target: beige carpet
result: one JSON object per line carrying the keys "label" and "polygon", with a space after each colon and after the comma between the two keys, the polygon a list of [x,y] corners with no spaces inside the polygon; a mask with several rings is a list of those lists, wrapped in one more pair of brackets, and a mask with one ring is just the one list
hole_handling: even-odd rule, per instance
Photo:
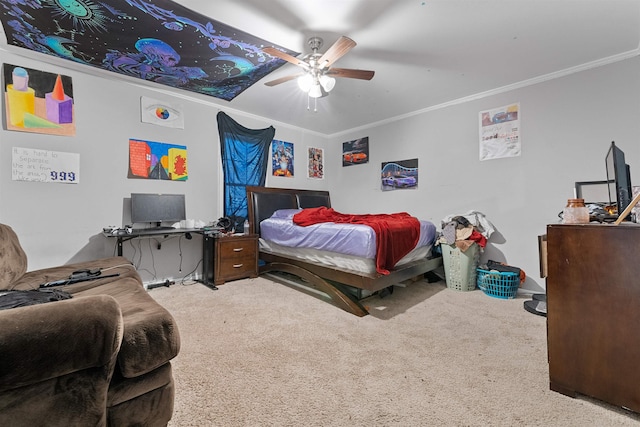
{"label": "beige carpet", "polygon": [[546,345],[546,319],[523,310],[523,299],[503,300],[488,297],[480,291],[460,292],[447,289],[444,283],[416,282],[383,299],[373,295],[365,301],[373,314],[358,318],[313,297],[263,278],[226,283],[216,292],[200,284],[153,289],[149,293],[174,315],[180,328],[182,348],[173,365],[177,392],[172,426],[517,426],[637,426],[640,422],[638,415],[583,397],[573,399],[549,390]]}

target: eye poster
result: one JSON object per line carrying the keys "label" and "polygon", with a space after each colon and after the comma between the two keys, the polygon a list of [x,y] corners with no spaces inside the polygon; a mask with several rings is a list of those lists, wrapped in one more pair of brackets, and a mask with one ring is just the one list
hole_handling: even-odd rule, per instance
{"label": "eye poster", "polygon": [[144,123],[148,123],[166,127],[184,129],[184,122],[183,109],[181,104],[172,103],[158,100],[143,96],[141,98],[141,121]]}

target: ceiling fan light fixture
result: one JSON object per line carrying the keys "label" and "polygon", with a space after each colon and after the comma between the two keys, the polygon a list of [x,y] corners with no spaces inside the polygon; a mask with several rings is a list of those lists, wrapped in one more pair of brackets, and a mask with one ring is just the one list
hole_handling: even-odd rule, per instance
{"label": "ceiling fan light fixture", "polygon": [[314,84],[310,89],[308,93],[309,97],[314,98],[318,98],[322,97],[322,90],[320,85],[318,84]]}
{"label": "ceiling fan light fixture", "polygon": [[322,75],[319,80],[322,87],[326,92],[330,92],[335,86],[335,78],[326,75]]}
{"label": "ceiling fan light fixture", "polygon": [[323,53],[318,52],[323,42],[320,37],[311,37],[308,42],[312,52],[301,58],[294,57],[278,49],[271,47],[264,48],[263,51],[270,56],[283,60],[300,67],[304,70],[302,74],[284,76],[264,84],[268,86],[273,86],[296,79],[300,89],[307,94],[307,109],[310,109],[310,99],[314,99],[314,106],[317,107],[317,99],[328,95],[336,85],[335,77],[341,77],[365,80],[372,80],[375,71],[331,67],[334,63],[352,49],[356,44],[353,40],[345,36],[341,36],[330,48]]}
{"label": "ceiling fan light fixture", "polygon": [[310,74],[304,74],[297,79],[298,85],[301,90],[305,92],[309,92],[314,83],[313,78]]}

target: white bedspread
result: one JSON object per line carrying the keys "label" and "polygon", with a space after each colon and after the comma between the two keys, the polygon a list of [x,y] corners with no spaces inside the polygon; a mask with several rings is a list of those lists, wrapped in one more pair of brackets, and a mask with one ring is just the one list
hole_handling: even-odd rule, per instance
{"label": "white bedspread", "polygon": [[[294,224],[292,220],[294,214],[300,211],[294,209],[278,210],[269,218],[262,221],[260,225],[260,240],[261,250],[277,253],[310,261],[357,271],[375,271],[376,243],[376,236],[374,231],[371,227],[360,224],[348,224],[322,223],[304,227]],[[398,265],[429,255],[435,238],[436,228],[430,221],[420,220],[420,237],[418,243],[411,253],[404,257]]]}

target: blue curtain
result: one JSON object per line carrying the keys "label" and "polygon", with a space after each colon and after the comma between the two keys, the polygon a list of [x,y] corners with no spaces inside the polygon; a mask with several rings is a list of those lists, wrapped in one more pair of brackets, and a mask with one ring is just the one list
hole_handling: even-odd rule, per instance
{"label": "blue curtain", "polygon": [[264,186],[266,181],[266,174],[269,156],[269,147],[275,133],[275,127],[256,130],[246,128],[239,124],[223,112],[218,112],[217,117],[221,151],[222,164],[224,176],[224,215],[230,218],[235,227],[236,231],[242,231],[243,224],[248,215],[246,186]]}

